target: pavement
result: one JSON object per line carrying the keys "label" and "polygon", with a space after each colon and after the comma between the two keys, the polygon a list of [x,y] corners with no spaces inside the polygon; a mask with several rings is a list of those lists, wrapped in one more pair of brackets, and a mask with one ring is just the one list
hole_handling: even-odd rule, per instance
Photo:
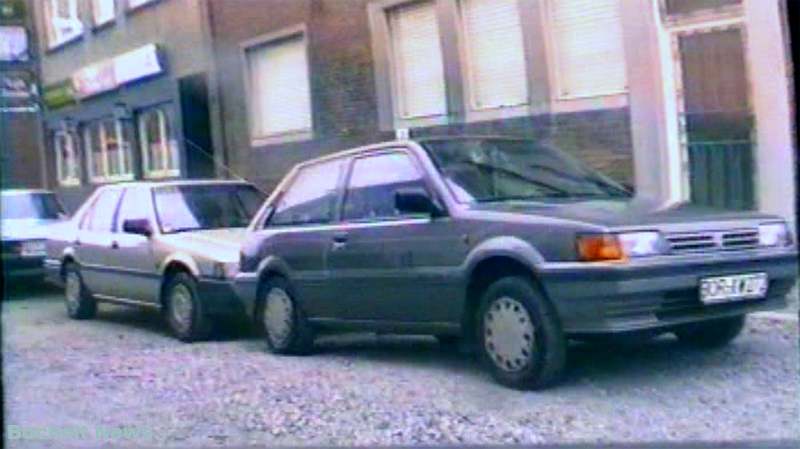
{"label": "pavement", "polygon": [[73,322],[66,315],[59,291],[22,289],[2,302],[2,344],[7,448],[140,446],[207,447],[254,445],[355,445],[565,443],[800,440],[800,381],[798,377],[798,330],[796,312],[751,316],[743,334],[728,346],[717,350],[690,349],[668,335],[641,345],[571,345],[565,381],[542,392],[519,392],[497,385],[475,361],[427,337],[378,336],[363,334],[322,337],[315,354],[307,357],[280,357],[265,352],[263,341],[239,323],[232,323],[212,341],[186,345],[170,337],[158,313],[101,304],[97,319]]}

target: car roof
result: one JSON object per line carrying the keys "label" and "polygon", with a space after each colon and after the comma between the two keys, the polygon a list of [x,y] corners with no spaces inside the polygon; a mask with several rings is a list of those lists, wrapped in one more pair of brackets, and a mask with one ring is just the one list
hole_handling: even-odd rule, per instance
{"label": "car roof", "polygon": [[469,140],[496,140],[519,141],[536,141],[532,138],[523,136],[493,135],[471,134],[464,134],[460,135],[453,135],[431,136],[387,141],[344,150],[328,154],[301,162],[296,165],[296,169],[319,163],[336,159],[374,152],[378,152],[394,146],[406,145],[413,142],[418,143],[446,141]]}

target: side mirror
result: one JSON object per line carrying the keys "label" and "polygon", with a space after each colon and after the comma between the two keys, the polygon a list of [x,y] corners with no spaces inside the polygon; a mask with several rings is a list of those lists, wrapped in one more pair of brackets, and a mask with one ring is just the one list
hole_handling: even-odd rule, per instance
{"label": "side mirror", "polygon": [[133,234],[141,235],[146,237],[150,237],[153,232],[149,220],[145,219],[128,219],[123,222],[123,232]]}
{"label": "side mirror", "polygon": [[406,188],[395,191],[395,208],[402,213],[415,214],[429,214],[436,217],[441,212],[424,189],[420,188]]}

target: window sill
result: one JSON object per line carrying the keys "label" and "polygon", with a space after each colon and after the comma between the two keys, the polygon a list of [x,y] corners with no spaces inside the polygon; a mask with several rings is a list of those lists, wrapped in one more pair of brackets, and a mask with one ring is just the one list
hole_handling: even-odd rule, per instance
{"label": "window sill", "polygon": [[395,116],[394,121],[394,130],[408,128],[421,128],[435,126],[446,125],[454,121],[447,115],[438,115],[434,116],[426,116],[406,118]]}
{"label": "window sill", "polygon": [[63,41],[53,44],[48,44],[46,51],[47,55],[53,53],[60,51],[69,46],[79,41],[83,40],[84,36],[83,32],[80,33]]}
{"label": "window sill", "polygon": [[629,95],[628,91],[623,91],[615,93],[591,96],[571,97],[562,97],[555,100],[550,108],[553,113],[563,113],[610,109],[617,109],[629,106]]}
{"label": "window sill", "polygon": [[91,30],[93,34],[97,34],[105,30],[113,27],[116,23],[116,18],[114,18],[101,23],[93,24]]}
{"label": "window sill", "polygon": [[258,137],[251,137],[251,145],[253,148],[283,143],[289,143],[307,141],[313,139],[313,132],[310,128],[305,130],[290,131],[282,133]]}
{"label": "window sill", "polygon": [[107,184],[126,181],[132,181],[134,178],[133,174],[128,175],[124,175],[111,177],[94,177],[90,179],[93,184]]}
{"label": "window sill", "polygon": [[127,15],[132,15],[155,5],[161,2],[163,0],[153,0],[146,3],[133,7],[125,6],[125,11]]}
{"label": "window sill", "polygon": [[177,178],[181,177],[180,170],[171,170],[169,171],[159,171],[147,172],[143,175],[145,179],[156,179]]}
{"label": "window sill", "polygon": [[58,183],[60,187],[68,187],[66,188],[73,187],[77,187],[81,185],[81,184],[80,180],[76,179],[71,179],[69,180],[59,180],[59,182]]}

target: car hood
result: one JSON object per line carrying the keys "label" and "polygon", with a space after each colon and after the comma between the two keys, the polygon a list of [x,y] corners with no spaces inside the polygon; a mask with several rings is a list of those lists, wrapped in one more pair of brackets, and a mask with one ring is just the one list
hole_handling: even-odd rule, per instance
{"label": "car hood", "polygon": [[25,219],[8,219],[0,221],[0,234],[3,240],[24,240],[47,239],[49,235],[52,226],[64,222],[61,220]]}
{"label": "car hood", "polygon": [[162,236],[163,241],[176,249],[180,249],[205,258],[223,261],[238,261],[240,246],[245,237],[246,232],[246,228],[225,228],[219,229],[185,232],[170,234]]}
{"label": "car hood", "polygon": [[499,203],[483,203],[473,205],[470,210],[551,217],[615,228],[651,226],[656,228],[680,225],[747,222],[774,219],[778,217],[747,211],[731,211],[709,208],[687,203],[679,203],[667,204],[647,198],[567,201],[549,202],[512,201]]}

